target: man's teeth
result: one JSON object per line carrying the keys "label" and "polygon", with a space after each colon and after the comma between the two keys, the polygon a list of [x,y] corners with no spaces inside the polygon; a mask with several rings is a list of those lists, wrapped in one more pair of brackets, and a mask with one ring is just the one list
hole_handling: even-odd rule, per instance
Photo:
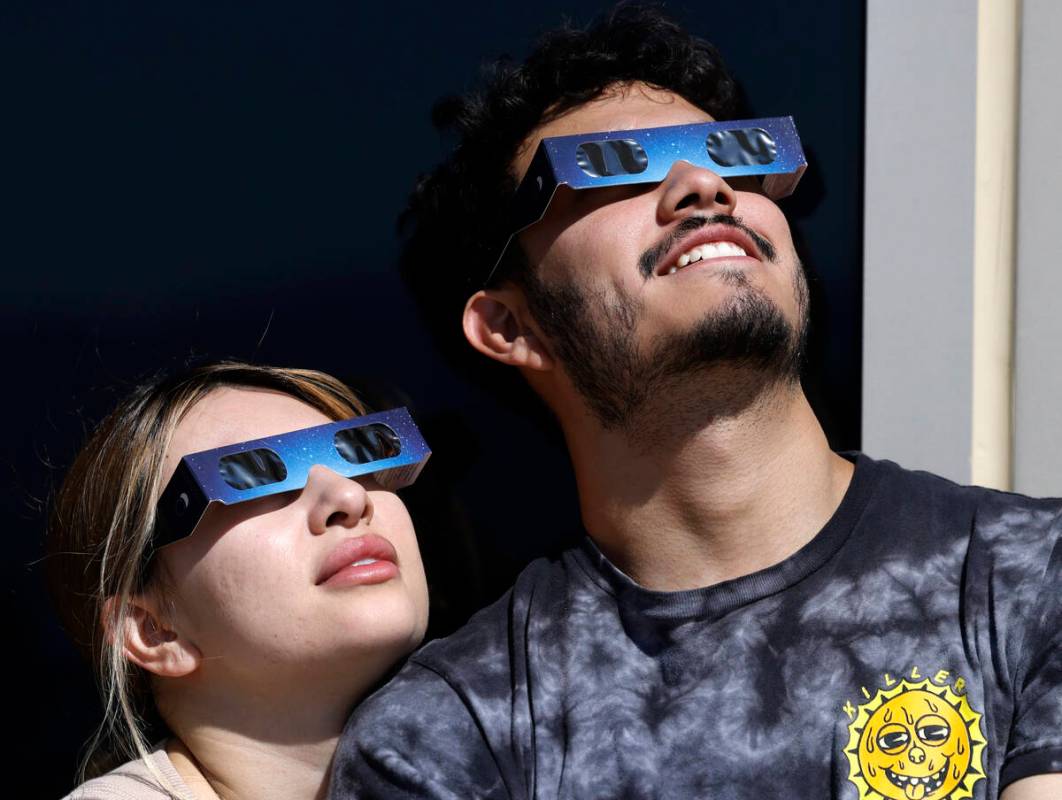
{"label": "man's teeth", "polygon": [[728,256],[747,256],[746,251],[739,245],[726,241],[720,241],[700,245],[681,255],[675,264],[669,269],[667,274],[672,274],[692,263],[702,260]]}
{"label": "man's teeth", "polygon": [[371,558],[366,558],[357,561],[352,564],[352,566],[361,566],[376,563],[379,559]]}

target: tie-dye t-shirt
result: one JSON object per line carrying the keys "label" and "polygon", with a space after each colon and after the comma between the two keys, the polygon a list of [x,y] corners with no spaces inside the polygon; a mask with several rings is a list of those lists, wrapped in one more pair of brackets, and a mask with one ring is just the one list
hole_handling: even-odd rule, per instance
{"label": "tie-dye t-shirt", "polygon": [[859,455],[851,485],[833,517],[811,542],[785,561],[762,571],[700,590],[665,593],[644,590],[612,566],[589,541],[555,559],[532,562],[509,592],[453,636],[425,645],[388,685],[361,704],[339,742],[332,779],[332,798],[609,798],[818,798],[914,800],[996,798],[1005,785],[1024,776],[1062,770],[1062,503],[958,485]]}

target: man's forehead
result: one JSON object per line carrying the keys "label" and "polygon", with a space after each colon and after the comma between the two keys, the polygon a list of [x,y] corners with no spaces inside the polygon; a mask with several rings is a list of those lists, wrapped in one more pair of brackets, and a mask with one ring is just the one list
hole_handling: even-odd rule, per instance
{"label": "man's forehead", "polygon": [[613,87],[594,100],[570,110],[534,130],[514,158],[513,167],[517,181],[522,179],[542,138],[613,130],[625,130],[714,121],[709,114],[673,92],[654,88],[642,83],[633,83]]}

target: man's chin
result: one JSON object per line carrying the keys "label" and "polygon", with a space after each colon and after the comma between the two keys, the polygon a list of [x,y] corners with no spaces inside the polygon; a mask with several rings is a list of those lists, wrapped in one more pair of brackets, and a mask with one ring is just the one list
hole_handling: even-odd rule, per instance
{"label": "man's chin", "polygon": [[[710,311],[687,330],[659,335],[647,349],[635,344],[643,310],[635,303],[592,306],[587,295],[573,285],[549,286],[536,282],[527,289],[532,312],[550,338],[560,361],[589,409],[603,428],[636,434],[640,427],[653,428],[670,417],[701,416],[738,411],[773,385],[795,382],[799,377],[806,326],[802,303],[799,327],[791,324],[773,300],[739,271],[729,278],[737,287],[719,308]],[[670,403],[670,399],[682,397],[681,403]]]}
{"label": "man's chin", "polygon": [[737,294],[723,307],[706,313],[696,325],[687,331],[673,334],[658,342],[646,362],[659,365],[660,374],[675,377],[685,374],[699,374],[717,367],[733,370],[761,372],[764,376],[783,380],[799,378],[806,324],[801,321],[799,330],[788,320],[776,304],[763,293],[746,285],[746,290]]}
{"label": "man's chin", "polygon": [[692,330],[659,339],[649,353],[630,357],[628,371],[612,370],[614,381],[581,382],[597,391],[593,394],[583,392],[584,399],[606,429],[624,431],[633,443],[644,442],[654,446],[666,439],[680,438],[724,418],[734,418],[759,402],[799,383],[804,337],[764,295],[756,295],[706,315]]}

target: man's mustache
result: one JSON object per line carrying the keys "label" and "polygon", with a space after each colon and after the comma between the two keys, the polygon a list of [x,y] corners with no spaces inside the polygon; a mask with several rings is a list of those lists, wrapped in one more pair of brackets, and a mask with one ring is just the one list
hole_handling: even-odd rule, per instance
{"label": "man's mustache", "polygon": [[694,216],[684,218],[664,240],[645,251],[639,258],[639,269],[645,279],[649,278],[655,273],[658,262],[680,241],[695,231],[707,225],[714,224],[728,225],[737,228],[750,237],[766,261],[773,264],[776,260],[776,251],[771,243],[743,223],[741,219],[727,214],[718,214],[710,217]]}

